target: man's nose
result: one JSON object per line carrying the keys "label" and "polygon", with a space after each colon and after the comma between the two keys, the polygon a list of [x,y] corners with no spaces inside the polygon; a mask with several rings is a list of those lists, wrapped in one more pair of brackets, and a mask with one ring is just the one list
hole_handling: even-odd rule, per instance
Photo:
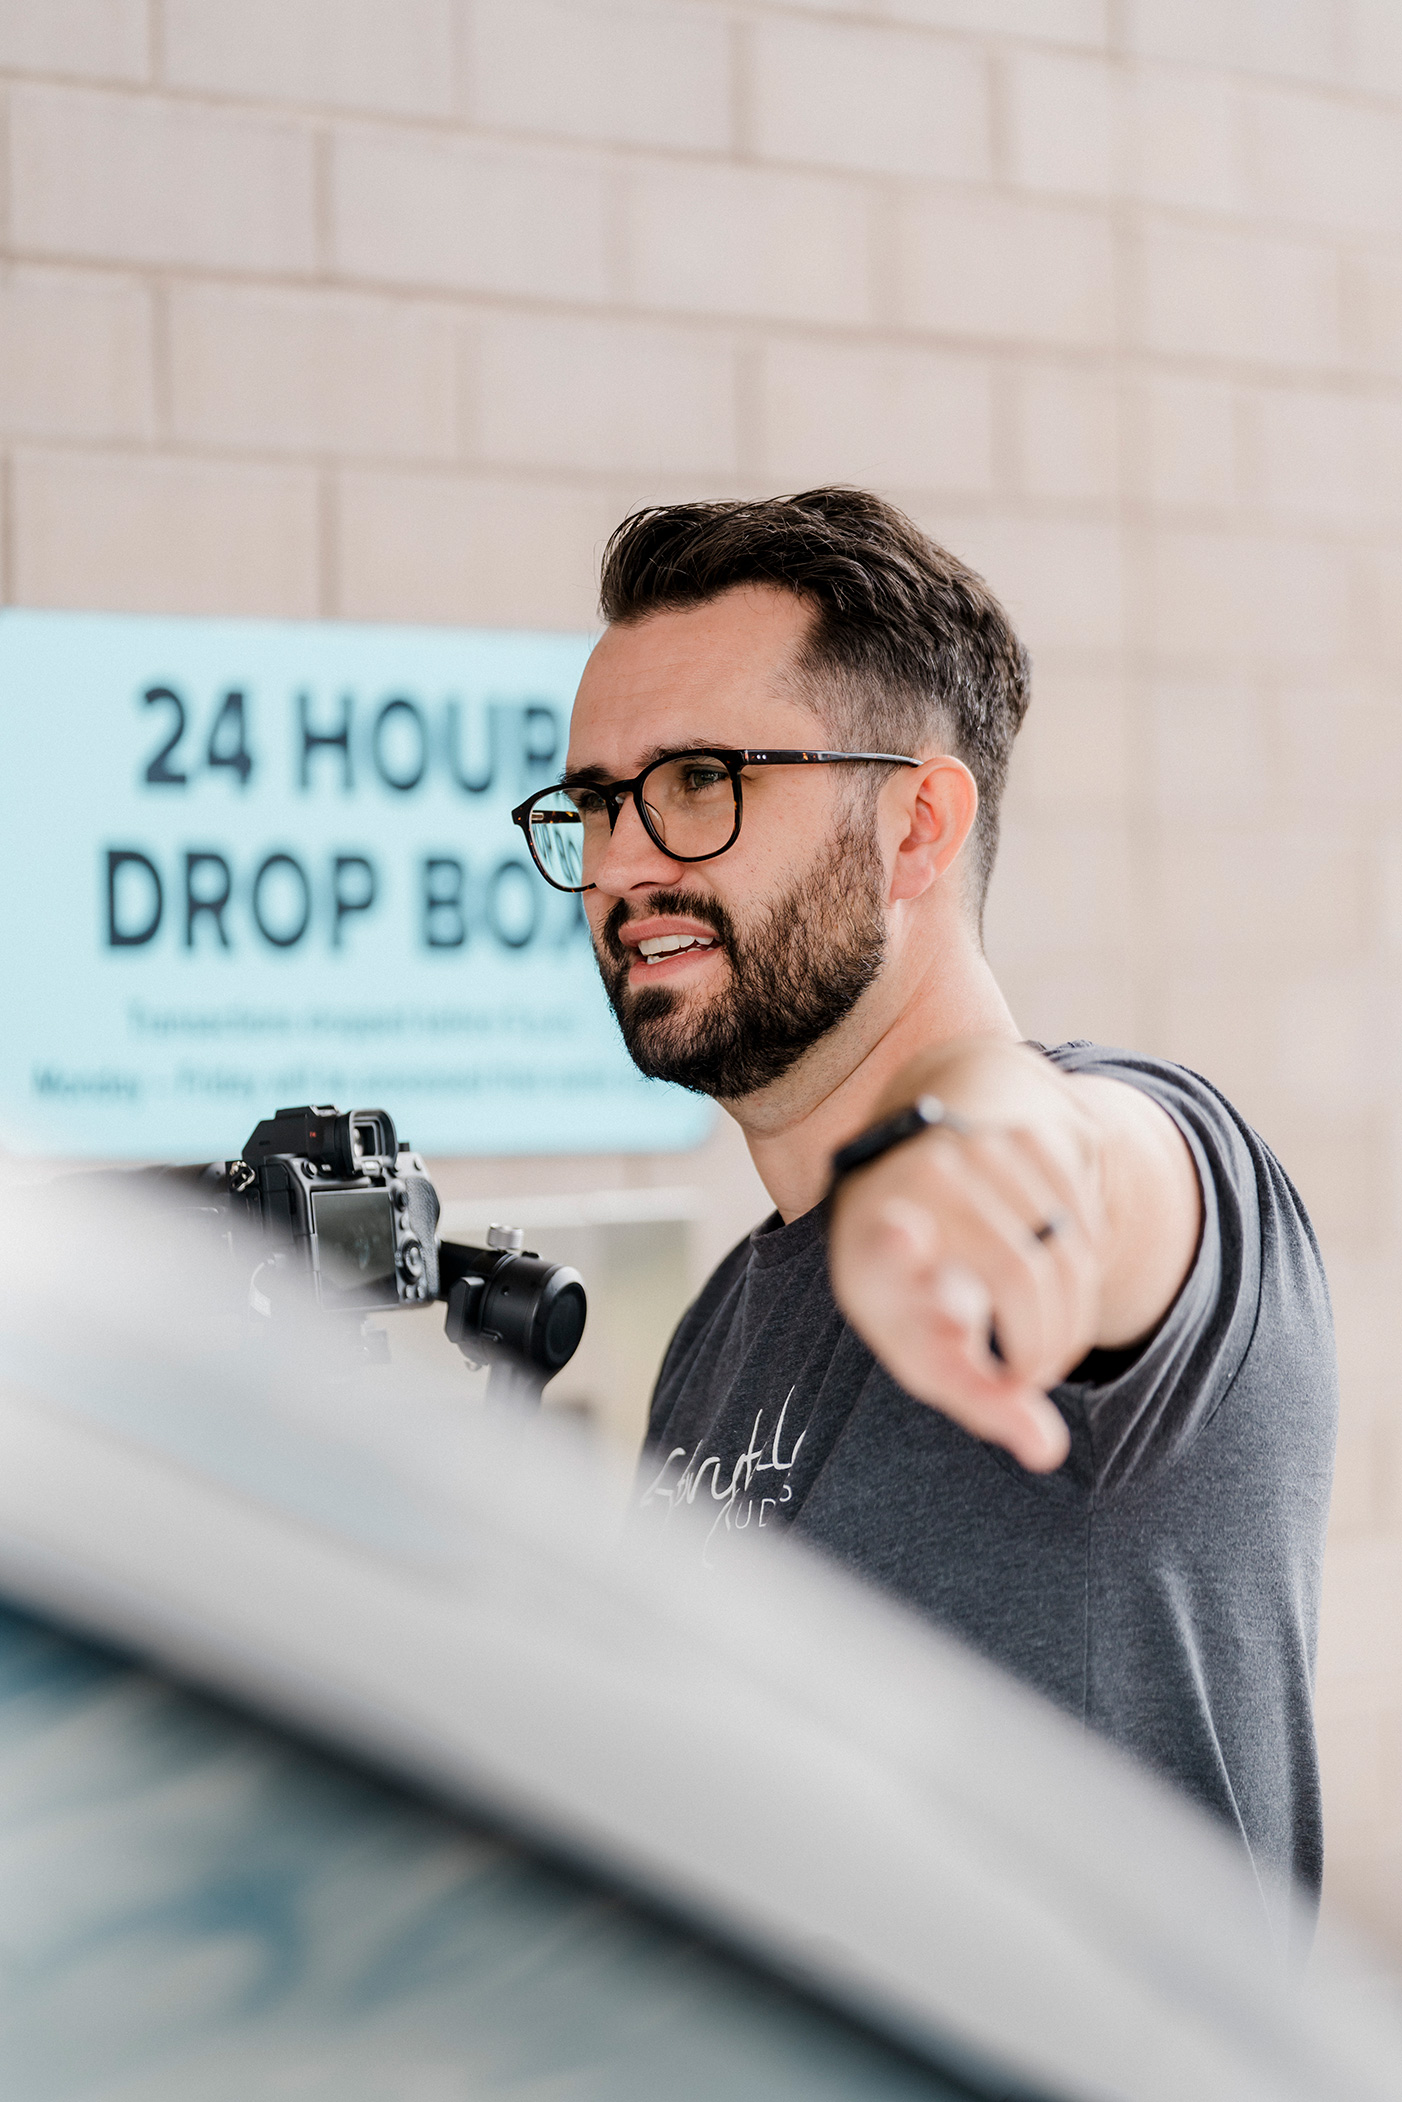
{"label": "man's nose", "polygon": [[631,795],[624,802],[602,857],[591,875],[597,890],[619,898],[635,888],[658,888],[676,882],[681,865],[658,846],[646,831]]}

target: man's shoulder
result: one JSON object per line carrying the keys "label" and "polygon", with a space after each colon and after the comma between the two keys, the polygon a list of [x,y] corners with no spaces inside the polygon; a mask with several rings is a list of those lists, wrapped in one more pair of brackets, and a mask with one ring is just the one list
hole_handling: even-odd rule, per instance
{"label": "man's shoulder", "polygon": [[1190,1093],[1204,1092],[1229,1110],[1233,1109],[1227,1097],[1211,1081],[1191,1068],[1159,1055],[1088,1039],[1074,1038],[1052,1045],[1031,1041],[1030,1046],[1067,1075],[1086,1074],[1122,1079],[1128,1084],[1152,1087],[1155,1083],[1179,1087]]}
{"label": "man's shoulder", "polygon": [[727,1252],[716,1266],[689,1307],[684,1321],[703,1308],[709,1309],[743,1277],[750,1263],[755,1239],[755,1231],[751,1230],[743,1235]]}
{"label": "man's shoulder", "polygon": [[1196,1070],[1162,1056],[1084,1039],[1074,1039],[1052,1046],[1037,1044],[1032,1046],[1069,1077],[1092,1077],[1120,1082],[1148,1095],[1183,1128],[1200,1170],[1210,1165],[1214,1181],[1221,1182],[1224,1172],[1232,1181],[1259,1180],[1258,1167],[1266,1162],[1279,1174],[1279,1166],[1265,1141],[1218,1086]]}
{"label": "man's shoulder", "polygon": [[1074,1424],[1081,1423],[1086,1450],[1082,1458],[1098,1497],[1107,1497],[1184,1458],[1214,1421],[1222,1438],[1238,1437],[1260,1484],[1270,1478],[1272,1465],[1315,1485],[1332,1443],[1335,1387],[1332,1323],[1322,1260],[1303,1202],[1271,1148],[1215,1084],[1187,1066],[1142,1052],[1076,1040],[1041,1050],[1062,1072],[1119,1081],[1142,1090],[1174,1119],[1192,1153],[1203,1198],[1201,1233],[1193,1263],[1172,1306],[1150,1338],[1127,1353],[1095,1354],[1062,1386]]}
{"label": "man's shoulder", "polygon": [[669,1370],[693,1345],[696,1339],[708,1327],[716,1312],[742,1283],[751,1258],[753,1233],[746,1233],[723,1257],[681,1316],[664,1356],[659,1378],[659,1386],[666,1381]]}
{"label": "man's shoulder", "polygon": [[1262,1286],[1296,1314],[1311,1306],[1321,1332],[1333,1336],[1328,1290],[1319,1244],[1303,1198],[1278,1155],[1237,1106],[1209,1079],[1185,1065],[1150,1054],[1077,1039],[1054,1047],[1037,1046],[1062,1072],[1119,1080],[1148,1094],[1175,1121],[1189,1145],[1202,1187],[1206,1214],[1202,1243],[1221,1239],[1225,1256],[1239,1250],[1247,1273],[1254,1269]]}

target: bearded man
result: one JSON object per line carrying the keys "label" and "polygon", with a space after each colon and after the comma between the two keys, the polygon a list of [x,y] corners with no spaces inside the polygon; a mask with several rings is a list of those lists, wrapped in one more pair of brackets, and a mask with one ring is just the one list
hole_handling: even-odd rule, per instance
{"label": "bearded man", "polygon": [[713,1513],[708,1554],[740,1528],[792,1526],[1156,1768],[1230,1825],[1253,1855],[1265,1893],[1320,1884],[1322,1836],[1312,1712],[1314,1645],[1336,1407],[1330,1312],[1318,1251],[1300,1200],[1269,1150],[1207,1081],[1158,1058],[1076,1042],[1049,1049],[1024,1042],[982,950],[982,919],[1010,750],[1028,701],[1028,662],[1004,612],[981,579],[874,496],[832,488],[790,498],[652,508],[620,525],[603,560],[603,633],[580,684],[563,783],[515,813],[548,880],[581,892],[604,979],[630,1053],[643,1071],[712,1096],[740,1124],[776,1212],[726,1257],[678,1328],[657,1383],[639,1492],[647,1511],[698,1502]]}

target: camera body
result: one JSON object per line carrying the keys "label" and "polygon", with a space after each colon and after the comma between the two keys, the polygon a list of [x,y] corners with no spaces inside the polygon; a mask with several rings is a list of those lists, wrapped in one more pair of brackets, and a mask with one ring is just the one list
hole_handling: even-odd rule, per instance
{"label": "camera body", "polygon": [[539,1400],[541,1386],[574,1355],[586,1324],[588,1299],[578,1273],[523,1248],[520,1229],[492,1226],[486,1249],[438,1239],[438,1195],[421,1157],[399,1141],[392,1118],[382,1108],[338,1112],[331,1104],[282,1108],[256,1126],[238,1158],[202,1171],[173,1171],[196,1177],[196,1201],[234,1252],[259,1255],[247,1296],[252,1313],[269,1316],[284,1289],[311,1291],[323,1312],[360,1317],[446,1301],[445,1333],[469,1364],[492,1368],[490,1393]]}
{"label": "camera body", "polygon": [[399,1142],[392,1118],[384,1110],[337,1111],[330,1105],[283,1108],[257,1125],[238,1158],[225,1164],[230,1207],[291,1256],[293,1270],[307,1278],[323,1311],[363,1315],[430,1304],[439,1294],[438,1196],[421,1157]]}

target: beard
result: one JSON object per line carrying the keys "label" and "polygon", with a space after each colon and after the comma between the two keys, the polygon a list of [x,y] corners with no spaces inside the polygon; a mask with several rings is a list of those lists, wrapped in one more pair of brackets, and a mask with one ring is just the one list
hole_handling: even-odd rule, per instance
{"label": "beard", "polygon": [[668,985],[633,991],[628,978],[635,955],[619,939],[630,912],[621,899],[608,914],[595,950],[605,986],[631,1058],[645,1075],[725,1100],[738,1100],[779,1080],[812,1046],[844,1020],[879,973],[885,956],[884,871],[872,827],[843,826],[825,856],[743,928],[717,899],[671,888],[651,894],[646,910],[698,920],[713,929],[730,965],[729,982],[694,1014],[686,1013],[686,996]]}

